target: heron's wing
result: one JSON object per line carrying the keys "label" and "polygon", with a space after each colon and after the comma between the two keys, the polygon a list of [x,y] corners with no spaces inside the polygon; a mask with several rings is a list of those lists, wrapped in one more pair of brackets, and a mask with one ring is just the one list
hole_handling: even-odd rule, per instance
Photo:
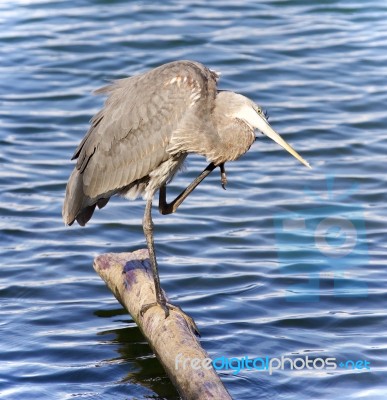
{"label": "heron's wing", "polygon": [[104,194],[116,191],[147,175],[170,156],[167,151],[173,132],[180,128],[190,114],[195,113],[198,107],[205,108],[207,113],[211,113],[216,95],[216,85],[217,75],[199,63],[187,61],[178,61],[161,66],[142,75],[119,80],[96,92],[110,94],[102,110],[96,114],[92,120],[90,129],[76,150],[73,157],[78,159],[76,167],[82,176],[84,194],[92,199],[100,197]]}

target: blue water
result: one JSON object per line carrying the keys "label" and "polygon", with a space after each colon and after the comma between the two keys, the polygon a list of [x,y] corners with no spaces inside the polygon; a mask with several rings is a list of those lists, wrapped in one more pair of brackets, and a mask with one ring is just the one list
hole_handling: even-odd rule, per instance
{"label": "blue water", "polygon": [[[87,227],[64,227],[60,216],[66,182],[73,166],[69,159],[87,129],[89,120],[104,102],[90,92],[113,79],[135,74],[175,59],[195,59],[222,73],[220,87],[245,94],[269,111],[271,124],[314,166],[310,171],[262,135],[243,158],[227,166],[229,183],[227,191],[222,190],[217,170],[188,198],[175,215],[161,216],[155,208],[156,241],[162,284],[171,299],[194,317],[202,333],[201,343],[212,357],[288,357],[335,358],[340,362],[363,360],[362,369],[281,370],[272,372],[252,370],[218,372],[234,399],[385,399],[387,391],[386,254],[387,184],[387,6],[385,1],[294,0],[248,1],[83,1],[17,0],[0,4],[0,397],[6,399],[113,399],[178,398],[174,388],[140,332],[92,268],[93,258],[100,253],[131,251],[146,246],[141,226],[144,202],[113,199],[104,210],[97,212]],[[184,187],[206,166],[204,158],[190,155],[187,169],[173,181],[170,198]]]}

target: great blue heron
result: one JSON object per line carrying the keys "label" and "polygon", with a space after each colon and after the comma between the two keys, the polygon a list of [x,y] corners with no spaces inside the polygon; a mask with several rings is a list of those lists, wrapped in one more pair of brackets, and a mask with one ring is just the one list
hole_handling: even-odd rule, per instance
{"label": "great blue heron", "polygon": [[[90,220],[96,207],[101,208],[107,204],[111,196],[118,194],[133,200],[142,194],[146,202],[143,224],[155,284],[156,302],[142,307],[142,314],[155,305],[162,306],[166,316],[176,307],[167,302],[161,290],[154,247],[153,224],[151,215],[152,199],[159,189],[159,211],[163,214],[173,213],[184,200],[205,177],[216,168],[220,166],[222,187],[227,182],[224,164],[237,159],[247,151],[255,140],[254,130],[257,129],[280,145],[305,165],[309,167],[308,163],[271,128],[263,111],[257,104],[242,95],[227,91],[217,91],[218,74],[198,62],[188,61],[177,61],[166,64],[142,74],[119,80],[95,92],[109,95],[103,108],[92,119],[90,128],[71,158],[78,161],[68,181],[63,209],[63,219],[69,226],[76,220],[82,227]],[[188,153],[196,153],[206,157],[210,164],[173,202],[166,203],[166,187],[183,163]]]}

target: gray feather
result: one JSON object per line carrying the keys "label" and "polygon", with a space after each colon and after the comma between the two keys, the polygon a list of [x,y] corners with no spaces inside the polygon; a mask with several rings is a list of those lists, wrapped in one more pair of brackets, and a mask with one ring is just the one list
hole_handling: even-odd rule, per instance
{"label": "gray feather", "polygon": [[[137,193],[138,189],[145,190],[147,185],[139,184],[170,158],[179,159],[180,154],[195,151],[203,154],[209,144],[209,137],[217,135],[213,127],[200,116],[209,115],[213,112],[216,94],[216,82],[218,75],[199,63],[188,61],[179,61],[164,65],[141,75],[119,80],[96,91],[96,94],[109,94],[102,110],[92,118],[89,130],[74,153],[73,159],[77,159],[77,163],[68,184],[63,212],[63,218],[67,224],[71,224],[84,209],[88,210],[80,221],[84,224],[92,214],[91,207],[102,199],[107,199],[116,193],[127,193],[133,188],[132,193]],[[184,138],[181,132],[193,132],[201,146],[195,148],[189,140]],[[176,146],[176,138],[180,140],[180,146]],[[178,169],[178,164],[172,168]],[[160,179],[166,179],[164,175]]]}

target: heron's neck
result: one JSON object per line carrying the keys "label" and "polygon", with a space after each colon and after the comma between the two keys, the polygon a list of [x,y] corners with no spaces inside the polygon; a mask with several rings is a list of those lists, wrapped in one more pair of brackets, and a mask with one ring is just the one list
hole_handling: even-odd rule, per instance
{"label": "heron's neck", "polygon": [[218,119],[217,130],[220,142],[213,147],[211,161],[217,164],[236,160],[249,150],[255,139],[254,129],[242,121],[225,117]]}

